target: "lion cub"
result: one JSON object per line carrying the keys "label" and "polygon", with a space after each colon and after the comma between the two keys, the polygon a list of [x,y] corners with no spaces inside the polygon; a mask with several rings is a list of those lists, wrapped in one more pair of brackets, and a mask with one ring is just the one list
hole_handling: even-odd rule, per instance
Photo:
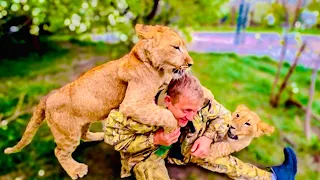
{"label": "lion cub", "polygon": [[257,114],[249,109],[244,105],[239,105],[236,109],[232,114],[232,118],[230,126],[227,134],[223,137],[222,141],[218,142],[212,144],[210,150],[210,158],[214,159],[219,157],[223,157],[229,155],[234,152],[240,151],[249,145],[254,138],[261,136],[265,134],[269,135],[274,132],[274,127],[269,125],[262,121]]}
{"label": "lion cub", "polygon": [[90,123],[102,120],[108,116],[110,110],[119,108],[119,111],[128,117],[132,117],[140,121],[140,123],[152,126],[162,126],[167,131],[174,130],[177,126],[177,122],[172,114],[169,110],[159,107],[154,103],[154,99],[159,88],[169,82],[173,76],[182,73],[192,65],[193,61],[186,49],[185,42],[177,32],[165,26],[151,26],[138,24],[135,28],[139,38],[139,40],[128,54],[117,60],[111,61],[90,70],[76,80],[59,89],[53,91],[42,99],[37,106],[22,138],[18,144],[11,148],[4,149],[6,154],[14,153],[19,151],[30,143],[38,128],[45,119],[54,136],[54,140],[57,145],[55,149],[55,154],[58,160],[64,169],[72,179],[80,178],[87,174],[88,168],[85,164],[76,162],[72,157],[72,154],[80,143],[81,138],[85,141],[96,141],[103,140],[104,136],[104,132],[94,133],[89,131]]}

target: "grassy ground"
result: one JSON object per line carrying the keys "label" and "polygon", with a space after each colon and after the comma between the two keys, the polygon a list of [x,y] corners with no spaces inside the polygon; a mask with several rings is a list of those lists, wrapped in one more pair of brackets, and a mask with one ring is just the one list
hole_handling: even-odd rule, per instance
{"label": "grassy ground", "polygon": [[[122,46],[112,46],[100,44],[80,43],[82,44],[59,43],[63,48],[43,56],[33,55],[27,58],[0,62],[0,116],[3,120],[15,113],[19,99],[23,101],[20,112],[27,111],[23,115],[7,124],[2,122],[0,129],[0,179],[13,179],[17,177],[29,179],[69,179],[53,155],[54,143],[49,128],[45,125],[41,127],[32,143],[19,153],[9,156],[2,153],[5,147],[15,144],[20,138],[30,117],[31,108],[37,103],[40,97],[46,94],[52,89],[57,88],[73,80],[81,74],[96,65],[121,56],[129,50]],[[253,141],[251,145],[241,152],[236,154],[241,160],[263,167],[279,164],[283,159],[282,148],[291,143],[298,154],[299,162],[299,170],[297,179],[319,179],[320,164],[316,162],[320,152],[318,138],[307,144],[303,132],[303,125],[304,113],[295,107],[287,108],[283,105],[288,95],[286,91],[282,97],[280,107],[275,109],[270,107],[268,103],[271,86],[276,69],[276,63],[268,58],[244,57],[239,57],[233,54],[204,54],[190,53],[196,62],[193,68],[194,73],[207,88],[211,89],[217,100],[233,111],[238,104],[244,104],[259,114],[262,119],[276,127],[275,133],[269,137],[262,137]],[[89,164],[89,175],[84,179],[97,179],[102,178],[119,179],[120,164],[118,154],[112,151],[110,146],[100,143],[82,143],[74,154],[75,159]],[[308,100],[308,90],[311,74],[310,70],[299,66],[289,82],[296,82],[300,92],[293,97],[306,105]],[[170,167],[171,176],[182,179],[221,179],[213,173],[192,167],[187,171],[178,167]],[[320,78],[318,76],[313,111],[320,114]],[[319,132],[320,123],[313,120],[314,131]],[[281,73],[283,78],[290,65],[286,64]],[[99,123],[93,129],[100,129]],[[43,176],[39,176],[42,171],[46,172]]]}
{"label": "grassy ground", "polygon": [[[275,109],[270,107],[269,100],[271,84],[275,75],[276,63],[267,58],[245,57],[239,57],[232,54],[191,54],[196,62],[193,70],[203,84],[210,89],[211,89],[217,100],[226,106],[229,110],[234,110],[238,104],[245,104],[250,108],[258,113],[262,119],[275,126],[276,130],[272,136],[268,137],[264,137],[254,140],[248,148],[237,154],[241,159],[259,164],[272,165],[282,162],[282,148],[287,145],[288,140],[294,142],[294,146],[299,156],[299,173],[297,179],[318,179],[314,177],[320,177],[318,173],[312,172],[312,169],[319,169],[319,164],[313,164],[311,159],[317,156],[316,150],[308,144],[305,143],[303,132],[303,127],[304,113],[300,110],[296,108],[285,108],[283,104],[288,96],[288,92],[285,92],[281,101],[281,106]],[[290,82],[296,82],[299,88],[299,93],[293,97],[307,105],[308,97],[308,90],[311,71],[300,66],[292,77]],[[317,82],[314,106],[313,107],[314,112],[320,113],[320,78],[318,77]],[[283,78],[289,66],[287,64],[281,73]],[[313,124],[315,130],[319,128],[319,122],[314,121]],[[315,139],[313,143],[319,147],[319,143]],[[304,167],[310,167],[305,170]]]}

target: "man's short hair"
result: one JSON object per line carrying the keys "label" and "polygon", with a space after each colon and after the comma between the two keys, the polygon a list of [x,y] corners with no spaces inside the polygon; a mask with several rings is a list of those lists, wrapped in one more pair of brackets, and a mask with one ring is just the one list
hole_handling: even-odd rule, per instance
{"label": "man's short hair", "polygon": [[179,99],[180,96],[183,95],[195,100],[198,100],[203,101],[204,99],[204,93],[201,85],[198,79],[190,73],[188,72],[178,79],[172,79],[169,84],[168,86],[167,95],[171,97],[173,102],[173,103],[177,103]]}

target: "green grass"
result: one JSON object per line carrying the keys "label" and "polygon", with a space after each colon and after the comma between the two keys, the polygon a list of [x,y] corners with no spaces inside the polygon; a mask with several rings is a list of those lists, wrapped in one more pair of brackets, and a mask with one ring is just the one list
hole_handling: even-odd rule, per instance
{"label": "green grass", "polygon": [[[5,119],[14,114],[19,100],[19,95],[25,94],[21,110],[30,109],[38,103],[40,98],[47,94],[52,90],[60,87],[90,68],[90,67],[82,67],[85,61],[89,62],[99,58],[104,62],[117,58],[124,53],[126,48],[121,45],[90,44],[74,42],[72,45],[68,42],[64,42],[59,45],[64,46],[65,44],[68,48],[57,47],[56,49],[43,55],[31,54],[30,56],[17,59],[7,60],[5,59],[0,61],[0,118]],[[46,177],[50,179],[60,179],[67,177],[56,159],[53,152],[55,145],[53,138],[48,126],[41,126],[34,139],[32,143],[23,150],[22,152],[10,155],[5,155],[2,153],[6,147],[12,146],[19,141],[31,116],[31,112],[19,117],[6,125],[0,125],[0,180],[2,175],[11,174],[9,178],[17,177],[22,174],[32,179],[39,179],[38,171],[42,169],[46,170]],[[81,154],[74,153],[75,159],[81,159]],[[101,61],[93,62],[93,66],[97,64]]]}
{"label": "green grass", "polygon": [[[194,74],[199,78],[203,85],[209,88],[214,94],[216,99],[226,107],[232,111],[240,104],[244,104],[254,111],[258,113],[263,120],[275,126],[276,130],[272,136],[259,138],[253,141],[251,145],[245,150],[236,154],[243,160],[256,163],[264,166],[277,164],[281,162],[283,158],[282,148],[288,144],[283,140],[284,136],[296,143],[295,149],[299,157],[299,168],[303,168],[306,162],[304,160],[312,150],[312,145],[305,143],[303,128],[304,112],[296,108],[285,108],[283,104],[288,96],[288,92],[284,91],[279,108],[270,108],[269,101],[271,87],[275,74],[277,64],[268,58],[259,58],[251,56],[239,57],[229,54],[202,54],[192,53],[191,55],[195,62],[193,69]],[[308,90],[310,82],[311,70],[299,66],[291,78],[289,82],[296,82],[300,90],[294,97],[306,105],[308,98]],[[317,77],[314,107],[313,111],[320,115],[319,98],[320,100],[320,77]],[[320,175],[314,171],[310,171],[298,174],[297,179],[301,179],[314,176]],[[288,70],[289,66],[287,63],[281,71],[282,80]]]}
{"label": "green grass", "polygon": [[[310,164],[311,155],[320,152],[320,146],[316,137],[309,144],[304,137],[303,126],[304,112],[296,108],[284,108],[284,102],[288,96],[288,91],[283,92],[279,108],[270,108],[269,100],[271,85],[276,72],[276,63],[268,57],[262,57],[246,56],[240,57],[234,54],[206,54],[190,53],[195,62],[193,69],[194,74],[200,79],[201,83],[212,91],[216,99],[232,112],[240,104],[244,104],[258,113],[263,120],[276,127],[276,132],[271,136],[265,136],[254,140],[248,148],[236,154],[241,160],[259,165],[263,167],[279,164],[283,159],[282,148],[289,144],[283,138],[287,138],[295,143],[295,149],[299,158],[299,173],[297,179],[306,179],[320,176],[314,169],[314,165]],[[35,55],[15,60],[0,61],[0,113],[5,117],[9,116],[14,112],[21,93],[26,94],[23,107],[34,106],[38,101],[40,97],[46,94],[51,90],[61,86],[69,81],[73,71],[75,62],[80,61],[79,53],[82,52],[87,58],[102,56],[108,60],[118,58],[129,50],[123,46],[108,46],[104,44],[95,44],[75,41],[69,49],[60,49],[55,52],[49,53],[42,56]],[[0,168],[0,175],[18,172],[20,168],[29,177],[38,178],[37,173],[40,169],[46,169],[46,178],[62,179],[66,176],[53,154],[54,144],[51,134],[47,126],[42,126],[31,144],[21,152],[10,156],[0,154]],[[4,148],[17,142],[20,138],[31,115],[27,114],[10,123],[6,126],[0,127],[0,151],[3,152]],[[289,83],[296,82],[300,92],[293,97],[306,105],[308,100],[308,91],[311,73],[310,69],[298,66]],[[320,77],[317,77],[316,90],[313,111],[320,114]],[[75,153],[75,158],[85,162],[91,158],[84,160],[83,153]],[[285,64],[281,72],[282,80],[288,70],[289,65]],[[314,126],[320,126],[319,122],[313,121]]]}

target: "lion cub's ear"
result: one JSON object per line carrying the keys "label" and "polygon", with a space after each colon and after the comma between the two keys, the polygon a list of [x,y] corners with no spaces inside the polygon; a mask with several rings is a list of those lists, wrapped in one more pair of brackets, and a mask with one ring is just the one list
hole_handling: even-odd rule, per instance
{"label": "lion cub's ear", "polygon": [[136,24],[135,29],[137,34],[140,40],[141,39],[146,39],[153,38],[157,32],[163,32],[169,29],[168,27],[159,25],[154,26],[150,25]]}
{"label": "lion cub's ear", "polygon": [[257,137],[261,136],[265,134],[269,135],[274,132],[274,127],[264,122],[260,121],[257,125],[257,130],[256,137]]}
{"label": "lion cub's ear", "polygon": [[148,39],[154,37],[155,33],[157,32],[157,28],[155,26],[147,25],[140,24],[136,24],[135,29],[137,34],[140,40],[141,39]]}
{"label": "lion cub's ear", "polygon": [[237,106],[236,111],[241,111],[246,110],[244,111],[249,111],[251,110],[244,105],[242,104]]}

